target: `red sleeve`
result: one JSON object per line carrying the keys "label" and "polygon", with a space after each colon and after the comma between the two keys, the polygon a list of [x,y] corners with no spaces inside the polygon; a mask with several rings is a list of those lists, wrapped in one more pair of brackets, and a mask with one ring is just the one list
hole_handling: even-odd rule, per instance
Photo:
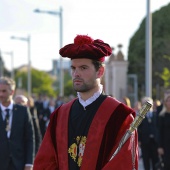
{"label": "red sleeve", "polygon": [[53,140],[54,136],[51,136],[51,130],[54,126],[55,117],[57,112],[57,109],[51,116],[49,125],[46,132],[40,147],[38,152],[36,156],[34,161],[33,170],[44,170],[42,169],[49,170],[59,170],[58,166],[58,162],[56,152],[55,147],[53,143]]}
{"label": "red sleeve", "polygon": [[[102,170],[109,170],[113,169],[118,170],[131,170],[133,169],[138,170],[138,147],[137,138],[137,134],[135,131],[134,139],[134,143],[132,141],[132,137],[129,138],[125,143],[120,150],[115,156],[112,160],[107,163]],[[135,164],[133,164],[132,157],[133,156],[132,151],[133,146],[132,148],[133,143],[134,145],[135,153],[134,157],[135,159]]]}
{"label": "red sleeve", "polygon": [[[133,169],[138,170],[138,135],[136,129],[133,133],[127,140],[123,145],[119,151],[112,160],[111,160],[106,164],[102,170],[109,170],[113,169],[124,170],[131,170]],[[121,135],[117,138],[120,139],[117,141],[120,141],[125,133],[124,129],[129,129],[128,125],[129,127],[130,122],[132,122],[132,116],[128,116],[122,127],[125,127],[121,129],[120,130],[119,135]],[[118,146],[117,144],[116,149]]]}

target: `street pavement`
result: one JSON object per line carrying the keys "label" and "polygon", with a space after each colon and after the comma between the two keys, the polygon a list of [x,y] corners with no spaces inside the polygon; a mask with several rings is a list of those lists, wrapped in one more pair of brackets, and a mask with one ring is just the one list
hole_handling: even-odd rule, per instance
{"label": "street pavement", "polygon": [[144,170],[142,159],[141,157],[139,160],[139,165],[138,170]]}

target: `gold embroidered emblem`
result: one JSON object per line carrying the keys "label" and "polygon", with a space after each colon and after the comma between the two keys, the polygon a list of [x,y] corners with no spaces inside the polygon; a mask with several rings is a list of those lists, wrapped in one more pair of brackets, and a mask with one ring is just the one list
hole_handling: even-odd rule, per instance
{"label": "gold embroidered emblem", "polygon": [[69,153],[71,158],[76,162],[76,158],[77,159],[77,163],[79,167],[81,166],[84,153],[86,141],[87,140],[86,136],[82,136],[81,138],[81,136],[77,136],[76,139],[77,144],[75,143],[74,143],[69,147],[68,152]]}
{"label": "gold embroidered emblem", "polygon": [[73,160],[76,161],[77,153],[77,145],[78,144],[74,143],[69,147],[68,152]]}
{"label": "gold embroidered emblem", "polygon": [[87,140],[86,136],[83,136],[81,139],[79,146],[79,151],[78,158],[78,162],[77,163],[79,167],[81,166],[84,153],[86,141],[86,138]]}

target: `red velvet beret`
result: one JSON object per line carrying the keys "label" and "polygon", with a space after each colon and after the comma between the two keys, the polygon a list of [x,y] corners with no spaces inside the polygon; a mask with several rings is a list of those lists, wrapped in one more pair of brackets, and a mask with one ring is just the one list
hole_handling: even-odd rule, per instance
{"label": "red velvet beret", "polygon": [[110,56],[112,52],[112,51],[111,47],[107,44],[103,42],[104,41],[98,39],[94,40],[90,37],[86,35],[77,35],[74,40],[74,42],[73,44],[69,44],[60,49],[59,52],[62,57],[66,57],[71,59],[82,58],[88,58],[93,60],[97,60],[103,62],[105,58],[105,56]]}

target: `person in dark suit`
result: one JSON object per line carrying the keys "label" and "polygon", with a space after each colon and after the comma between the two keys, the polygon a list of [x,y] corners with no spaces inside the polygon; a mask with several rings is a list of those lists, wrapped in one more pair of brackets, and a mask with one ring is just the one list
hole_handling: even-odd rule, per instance
{"label": "person in dark suit", "polygon": [[34,105],[34,99],[31,97],[27,97],[23,95],[16,95],[14,99],[14,101],[17,105],[18,104],[28,107],[30,111],[32,117],[34,129],[35,135],[35,156],[40,146],[42,139],[41,132],[39,124],[39,122],[37,114],[37,110],[35,106]]}
{"label": "person in dark suit", "polygon": [[15,90],[15,85],[16,87],[15,81],[7,77],[0,77],[0,169],[3,170],[32,170],[33,166],[34,156],[34,150],[35,144],[34,133],[33,124],[30,112],[28,111],[27,107],[20,105],[16,104],[15,105],[13,101],[13,97]]}
{"label": "person in dark suit", "polygon": [[34,99],[35,109],[36,107],[37,113],[37,114],[39,122],[40,129],[42,138],[43,138],[45,132],[44,128],[45,130],[45,125],[43,119],[43,114],[44,110],[43,101],[42,95],[40,95],[39,94],[38,99]]}
{"label": "person in dark suit", "polygon": [[[156,170],[155,167],[155,165],[158,161],[158,155],[157,151],[158,145],[158,138],[157,121],[157,116],[156,112],[154,112],[152,108],[151,108],[149,112],[147,113],[146,117],[139,126],[138,129],[138,143],[141,148],[143,162],[144,164],[144,169],[147,170]],[[149,101],[152,103],[153,103],[153,100],[149,97],[143,97],[142,100],[142,104],[144,104],[144,102]]]}
{"label": "person in dark suit", "polygon": [[40,128],[39,124],[38,113],[37,115],[37,110],[34,104],[34,99],[32,97],[28,97],[27,107],[30,109],[30,112],[32,116],[34,129],[35,133],[35,156],[36,154],[37,153],[42,141],[42,137]]}
{"label": "person in dark suit", "polygon": [[159,114],[158,121],[159,143],[158,152],[159,156],[163,158],[164,164],[164,170],[170,170],[170,138],[170,93],[164,96],[163,105],[163,107],[160,113]]}
{"label": "person in dark suit", "polygon": [[49,105],[48,106],[44,111],[44,116],[45,128],[45,132],[47,128],[50,120],[50,116],[52,112],[53,113],[56,108],[56,103],[54,99],[52,97],[49,101]]}

